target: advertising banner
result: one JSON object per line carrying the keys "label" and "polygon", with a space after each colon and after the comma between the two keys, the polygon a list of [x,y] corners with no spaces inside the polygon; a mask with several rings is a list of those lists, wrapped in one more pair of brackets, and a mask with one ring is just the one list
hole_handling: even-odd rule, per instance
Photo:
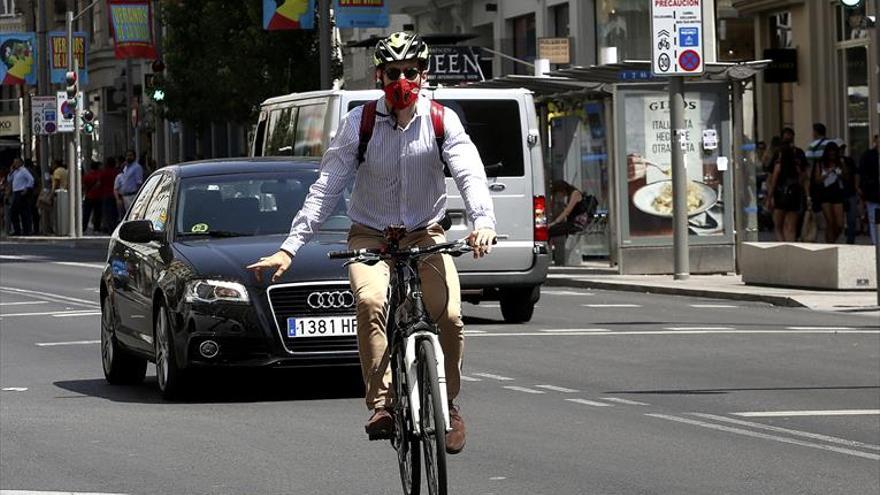
{"label": "advertising banner", "polygon": [[389,15],[387,2],[384,0],[333,0],[336,17],[336,24],[338,28],[383,28],[389,26]]}
{"label": "advertising banner", "polygon": [[491,79],[491,59],[487,59],[483,64],[481,47],[451,45],[437,45],[429,47],[429,81],[449,86],[467,82],[481,81],[485,79]]}
{"label": "advertising banner", "polygon": [[0,115],[0,136],[20,136],[21,130],[20,121],[20,117],[17,113],[13,115]]}
{"label": "advertising banner", "polygon": [[2,85],[36,85],[37,75],[35,60],[38,60],[36,37],[34,32],[25,32],[21,33],[0,33],[0,80]]}
{"label": "advertising banner", "polygon": [[[662,92],[633,92],[625,94],[624,113],[627,131],[626,140],[626,169],[620,172],[627,180],[627,199],[629,214],[629,237],[668,236],[672,235],[671,136],[668,93]],[[723,170],[719,170],[717,131],[721,125],[719,114],[722,104],[715,93],[686,92],[684,116],[686,130],[682,145],[687,176],[688,229],[691,235],[707,236],[724,234]],[[714,143],[703,139],[705,130],[716,130]]]}
{"label": "advertising banner", "polygon": [[115,43],[115,59],[157,59],[153,35],[151,2],[147,0],[108,0],[108,6],[111,32]]}
{"label": "advertising banner", "polygon": [[314,29],[315,5],[315,0],[263,0],[263,28],[266,30],[279,30]]}
{"label": "advertising banner", "polygon": [[[56,84],[61,84],[65,83],[65,76],[68,69],[67,50],[67,36],[65,32],[48,32],[49,40],[48,44],[50,53],[49,64],[51,83]],[[88,49],[87,35],[83,32],[76,32],[73,37],[73,55],[79,66],[79,81],[81,85],[88,84],[87,57]]]}

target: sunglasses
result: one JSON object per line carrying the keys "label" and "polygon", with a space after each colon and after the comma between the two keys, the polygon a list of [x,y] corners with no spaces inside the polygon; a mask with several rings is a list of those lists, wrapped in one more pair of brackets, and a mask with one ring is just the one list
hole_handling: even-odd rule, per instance
{"label": "sunglasses", "polygon": [[411,80],[415,80],[420,73],[419,69],[415,67],[410,67],[402,70],[398,68],[387,68],[383,71],[386,77],[391,80],[397,80],[402,73],[406,79]]}

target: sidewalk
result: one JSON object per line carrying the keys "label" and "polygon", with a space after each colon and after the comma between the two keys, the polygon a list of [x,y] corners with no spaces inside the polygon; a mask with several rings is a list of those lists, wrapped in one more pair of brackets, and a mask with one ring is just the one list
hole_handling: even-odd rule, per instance
{"label": "sidewalk", "polygon": [[551,267],[545,286],[556,286],[626,291],[762,302],[784,307],[803,307],[822,311],[861,312],[880,315],[876,291],[832,291],[746,285],[739,275],[693,275],[687,280],[677,281],[670,275],[618,275],[611,267],[597,265],[590,267]]}
{"label": "sidewalk", "polygon": [[84,247],[104,249],[108,247],[110,238],[108,235],[94,236],[85,236],[78,238],[74,238],[63,236],[12,236],[0,235],[0,244],[7,243],[21,243],[25,244],[30,243],[52,245],[68,247]]}

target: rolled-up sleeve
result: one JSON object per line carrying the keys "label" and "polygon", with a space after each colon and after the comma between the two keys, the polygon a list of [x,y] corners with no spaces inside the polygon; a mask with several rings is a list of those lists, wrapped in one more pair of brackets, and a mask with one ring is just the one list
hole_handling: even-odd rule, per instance
{"label": "rolled-up sleeve", "polygon": [[300,247],[309,241],[336,206],[346,186],[350,184],[353,178],[357,164],[357,150],[359,142],[359,124],[362,107],[357,107],[343,117],[336,135],[332,140],[321,161],[319,176],[315,183],[311,186],[302,208],[293,219],[289,235],[280,247],[291,255],[296,254]]}
{"label": "rolled-up sleeve", "polygon": [[444,113],[444,121],[445,139],[443,145],[442,155],[463,198],[469,218],[475,229],[488,228],[494,230],[496,223],[492,201],[483,164],[477,149],[464,129],[457,114],[449,108]]}

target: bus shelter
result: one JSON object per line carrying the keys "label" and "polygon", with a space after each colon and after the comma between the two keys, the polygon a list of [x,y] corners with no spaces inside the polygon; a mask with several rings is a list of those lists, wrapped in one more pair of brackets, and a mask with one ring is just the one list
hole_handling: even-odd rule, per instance
{"label": "bus shelter", "polygon": [[[654,78],[649,62],[632,61],[600,66],[566,68],[550,72],[549,76],[506,76],[478,83],[482,87],[524,87],[535,92],[539,112],[547,181],[564,180],[595,199],[596,209],[590,221],[582,231],[554,240],[554,263],[576,267],[590,261],[606,261],[621,274],[672,274],[673,256],[671,202],[669,98],[665,78]],[[688,78],[685,84],[686,168],[689,181],[688,235],[691,274],[735,271],[739,243],[757,238],[757,213],[753,160],[747,160],[751,144],[752,126],[744,126],[744,93],[754,74],[765,67],[768,61],[707,64],[703,76]],[[551,217],[564,206],[564,198],[552,198]]]}

